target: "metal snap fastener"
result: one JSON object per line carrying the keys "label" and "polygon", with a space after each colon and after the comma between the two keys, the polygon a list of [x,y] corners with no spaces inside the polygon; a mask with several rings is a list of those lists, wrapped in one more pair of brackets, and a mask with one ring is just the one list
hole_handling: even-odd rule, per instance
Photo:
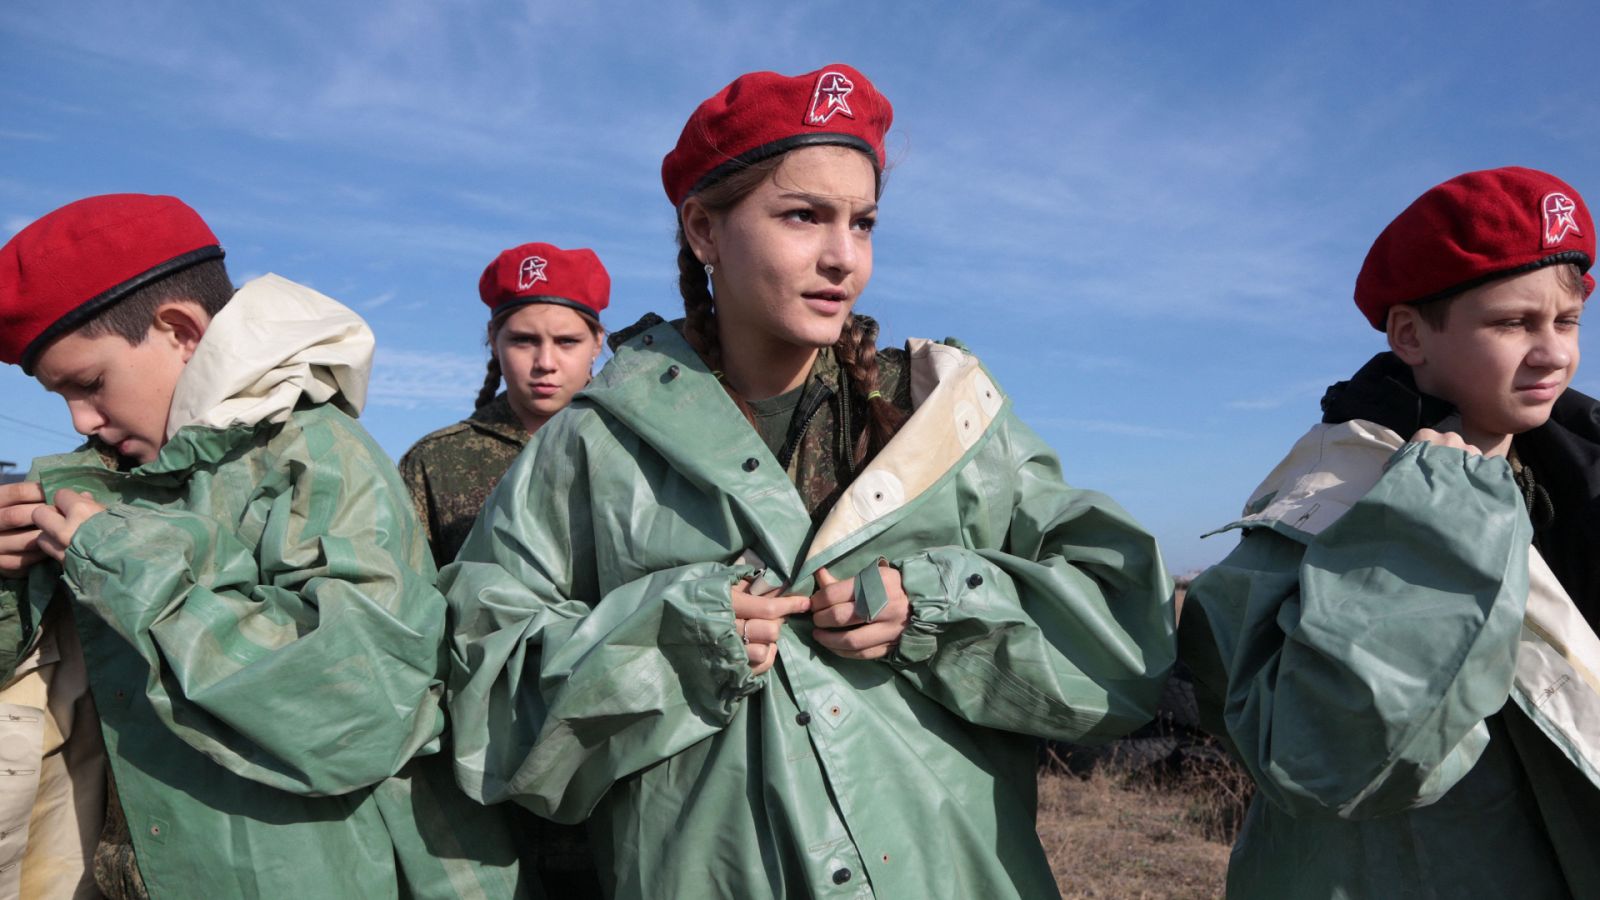
{"label": "metal snap fastener", "polygon": [[803,727],[808,725],[811,721],[811,715],[805,711],[801,711],[796,715],[795,720],[797,724]]}
{"label": "metal snap fastener", "polygon": [[759,459],[752,457],[746,459],[743,464],[743,469],[747,472],[753,472],[759,467],[760,463]]}
{"label": "metal snap fastener", "polygon": [[649,346],[653,344],[653,335],[647,334],[642,337],[642,341],[641,341],[644,346]]}
{"label": "metal snap fastener", "polygon": [[981,575],[974,573],[967,580],[967,584],[969,588],[977,588],[983,584],[983,579]]}
{"label": "metal snap fastener", "polygon": [[833,872],[832,879],[835,884],[843,884],[849,881],[852,876],[851,871],[847,868],[841,868]]}
{"label": "metal snap fastener", "polygon": [[680,369],[677,365],[673,365],[666,370],[665,377],[669,381],[677,378],[680,373]]}

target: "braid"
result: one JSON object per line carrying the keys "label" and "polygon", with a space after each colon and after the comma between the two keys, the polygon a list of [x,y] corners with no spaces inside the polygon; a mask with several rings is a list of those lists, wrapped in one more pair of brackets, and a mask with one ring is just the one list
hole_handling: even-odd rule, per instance
{"label": "braid", "polygon": [[485,343],[490,352],[485,379],[477,399],[475,408],[484,406],[497,396],[502,379],[502,368],[493,347],[499,330],[515,311],[515,306],[501,306],[492,313],[487,326]]}
{"label": "braid", "polygon": [[709,368],[717,375],[724,390],[754,427],[754,415],[747,402],[733,390],[726,379],[721,377],[722,365],[722,353],[717,328],[714,300],[709,288],[709,281],[703,267],[682,236],[680,226],[679,288],[684,301],[685,319],[684,336]]}
{"label": "braid", "polygon": [[480,408],[490,402],[497,396],[502,377],[501,367],[497,357],[491,354],[487,366],[486,377],[475,404],[475,408]]}
{"label": "braid", "polygon": [[686,244],[681,248],[678,256],[680,293],[683,298],[685,314],[685,337],[713,371],[721,371],[721,351],[716,329],[714,302],[703,267]]}
{"label": "braid", "polygon": [[856,444],[854,460],[858,468],[883,448],[905,422],[906,414],[882,396],[876,348],[877,327],[875,322],[864,316],[852,315],[835,346],[836,356],[848,377],[852,394],[867,406],[869,417],[862,439]]}

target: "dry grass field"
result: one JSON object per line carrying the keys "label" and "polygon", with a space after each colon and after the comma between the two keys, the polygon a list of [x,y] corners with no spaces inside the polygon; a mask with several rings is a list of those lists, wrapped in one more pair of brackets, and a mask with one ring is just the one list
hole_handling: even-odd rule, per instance
{"label": "dry grass field", "polygon": [[1038,831],[1064,898],[1129,898],[1222,898],[1229,847],[1249,796],[1248,778],[1233,764],[1219,760],[1187,763],[1180,772],[1156,776],[1146,771],[1132,772],[1111,762],[1082,777],[1050,764],[1040,769]]}

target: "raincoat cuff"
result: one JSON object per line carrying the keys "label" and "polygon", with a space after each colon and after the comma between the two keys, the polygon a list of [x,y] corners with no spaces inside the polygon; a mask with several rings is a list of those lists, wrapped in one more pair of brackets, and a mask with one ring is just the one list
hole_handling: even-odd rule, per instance
{"label": "raincoat cuff", "polygon": [[[726,702],[731,703],[758,692],[765,684],[766,674],[753,676],[745,643],[738,633],[732,608],[731,588],[744,579],[764,576],[764,571],[748,565],[738,565],[733,568],[728,578],[711,578],[703,580],[699,589],[702,593],[698,606],[702,609],[716,609],[714,616],[715,625],[708,636],[711,644],[705,655],[721,697]],[[732,707],[725,711],[731,716]]]}
{"label": "raincoat cuff", "polygon": [[61,563],[65,583],[79,603],[90,608],[117,629],[130,633],[138,630],[138,623],[148,624],[149,619],[173,598],[164,592],[127,589],[131,583],[148,577],[152,570],[165,570],[181,583],[191,575],[177,575],[191,569],[197,546],[205,537],[191,532],[180,525],[184,518],[116,502],[83,522],[73,535]]}
{"label": "raincoat cuff", "polygon": [[121,524],[121,517],[107,514],[114,509],[122,511],[122,504],[113,504],[80,524],[66,548],[60,564],[70,586],[77,584],[82,576],[92,570],[106,568],[95,562],[95,551],[115,538],[113,530]]}
{"label": "raincoat cuff", "polygon": [[1459,467],[1470,473],[1488,473],[1502,469],[1507,476],[1511,470],[1509,459],[1503,456],[1488,456],[1456,448],[1438,445],[1427,442],[1408,441],[1391,455],[1384,465],[1385,473],[1400,465],[1409,463],[1416,466],[1449,467]]}
{"label": "raincoat cuff", "polygon": [[896,647],[887,659],[891,665],[902,666],[924,662],[936,653],[939,635],[950,620],[952,598],[958,594],[950,588],[952,570],[928,552],[894,563],[901,574],[902,586],[910,604],[911,617]]}

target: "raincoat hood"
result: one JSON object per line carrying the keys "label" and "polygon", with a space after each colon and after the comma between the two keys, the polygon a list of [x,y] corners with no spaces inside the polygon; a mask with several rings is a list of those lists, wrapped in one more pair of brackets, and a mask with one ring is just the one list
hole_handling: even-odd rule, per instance
{"label": "raincoat hood", "polygon": [[300,402],[333,403],[350,416],[358,416],[365,402],[375,341],[370,328],[356,313],[321,293],[272,273],[247,282],[212,320],[175,389],[166,429],[169,438],[186,425],[223,429],[238,425],[282,424]]}

